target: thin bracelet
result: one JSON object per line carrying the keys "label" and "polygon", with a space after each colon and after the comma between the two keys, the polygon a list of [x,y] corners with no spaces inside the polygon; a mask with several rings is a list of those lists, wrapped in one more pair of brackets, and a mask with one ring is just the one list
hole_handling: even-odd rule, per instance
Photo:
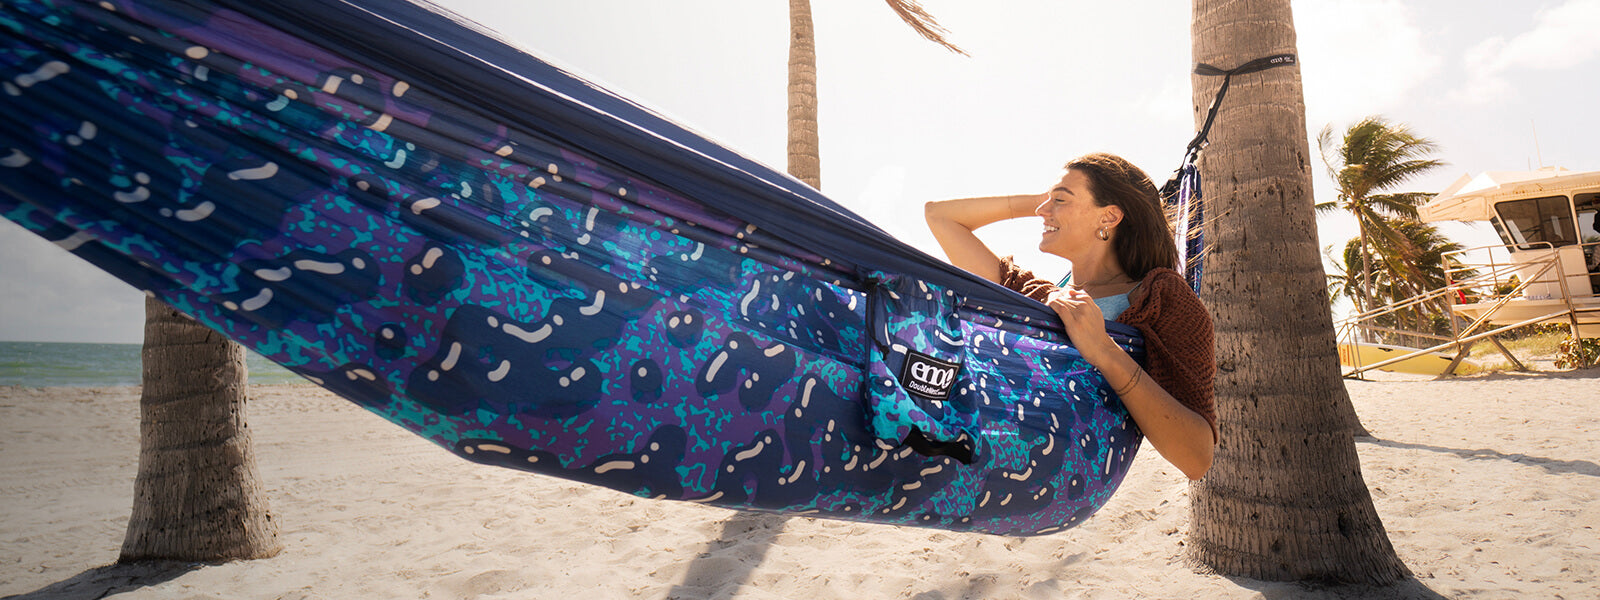
{"label": "thin bracelet", "polygon": [[1136,387],[1142,377],[1143,372],[1142,368],[1136,366],[1136,371],[1134,375],[1130,380],[1125,389],[1118,389],[1114,390],[1119,397],[1124,396]]}

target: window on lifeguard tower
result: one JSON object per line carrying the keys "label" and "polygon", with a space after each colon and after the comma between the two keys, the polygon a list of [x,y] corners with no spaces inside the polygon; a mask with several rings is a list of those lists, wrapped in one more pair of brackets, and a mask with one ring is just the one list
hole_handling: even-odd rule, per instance
{"label": "window on lifeguard tower", "polygon": [[1506,238],[1504,242],[1524,250],[1533,249],[1530,244],[1545,242],[1557,247],[1578,243],[1579,239],[1575,230],[1571,205],[1565,195],[1500,202],[1494,205],[1503,226],[1499,233]]}

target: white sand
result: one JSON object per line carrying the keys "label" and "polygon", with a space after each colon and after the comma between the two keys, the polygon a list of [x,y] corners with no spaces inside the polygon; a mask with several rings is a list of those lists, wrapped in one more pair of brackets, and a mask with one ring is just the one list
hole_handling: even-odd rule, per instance
{"label": "white sand", "polygon": [[261,467],[286,548],[277,558],[220,565],[113,566],[128,517],[138,450],[136,388],[0,388],[0,594],[39,598],[389,598],[913,598],[924,600],[967,598],[1598,598],[1600,589],[1600,369],[1561,374],[1501,374],[1441,381],[1399,378],[1347,384],[1373,439],[1358,441],[1366,479],[1396,549],[1418,578],[1392,589],[1326,588],[1200,574],[1184,562],[1182,545],[1187,526],[1187,484],[1147,447],[1121,490],[1101,512],[1080,528],[1044,538],[1009,538],[741,513],[683,503],[653,501],[540,476],[469,464],[312,386],[254,387],[251,421]]}

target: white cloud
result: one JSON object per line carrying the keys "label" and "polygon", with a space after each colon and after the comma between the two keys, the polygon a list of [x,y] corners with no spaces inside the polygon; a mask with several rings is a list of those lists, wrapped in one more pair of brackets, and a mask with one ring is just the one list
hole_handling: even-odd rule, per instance
{"label": "white cloud", "polygon": [[1453,99],[1465,102],[1486,103],[1511,97],[1516,92],[1506,76],[1519,71],[1571,69],[1600,57],[1600,10],[1600,0],[1570,0],[1565,3],[1538,13],[1533,29],[1509,38],[1498,36],[1484,40],[1465,52],[1462,59],[1471,76],[1464,88],[1451,93]]}
{"label": "white cloud", "polygon": [[1326,0],[1295,4],[1295,17],[1309,127],[1313,135],[1325,122],[1352,121],[1398,107],[1440,70],[1443,60],[1435,52],[1411,9],[1399,0]]}

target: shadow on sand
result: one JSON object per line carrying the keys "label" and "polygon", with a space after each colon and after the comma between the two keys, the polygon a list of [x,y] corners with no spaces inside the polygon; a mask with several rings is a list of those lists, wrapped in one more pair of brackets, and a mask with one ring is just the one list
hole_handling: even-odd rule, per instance
{"label": "shadow on sand", "polygon": [[665,598],[689,599],[694,598],[725,598],[733,596],[761,563],[777,536],[781,534],[789,517],[783,515],[754,512],[738,512],[724,521],[722,531],[716,540],[711,541],[690,565],[682,581],[667,592]]}
{"label": "shadow on sand", "polygon": [[86,570],[68,579],[57,582],[31,592],[8,597],[3,600],[95,600],[163,583],[205,566],[203,563],[180,562],[141,562],[128,564],[114,564]]}
{"label": "shadow on sand", "polygon": [[1226,577],[1242,588],[1257,591],[1264,600],[1336,600],[1353,599],[1376,600],[1444,600],[1448,597],[1432,590],[1413,576],[1387,586],[1359,585],[1330,585],[1300,582],[1269,582],[1240,577]]}
{"label": "shadow on sand", "polygon": [[[1273,600],[1445,600],[1447,597],[1432,590],[1413,576],[1388,586],[1360,585],[1334,585],[1299,582],[1273,582],[1240,577],[1228,576],[1224,578],[1240,588],[1256,592],[1262,599]],[[958,588],[923,592],[911,597],[911,600],[962,600],[1004,597],[1023,597],[1038,598],[1078,596],[1088,591],[1067,577],[1040,581],[1025,589],[1009,589],[994,576],[974,574],[974,577]],[[1174,569],[1184,568],[1175,564]]]}
{"label": "shadow on sand", "polygon": [[1442,376],[1431,381],[1526,381],[1544,379],[1566,380],[1589,379],[1600,378],[1600,366],[1561,371],[1496,371],[1480,374],[1453,376]]}
{"label": "shadow on sand", "polygon": [[1491,459],[1504,460],[1542,468],[1553,474],[1571,473],[1596,477],[1600,477],[1600,464],[1584,460],[1563,460],[1519,454],[1507,454],[1491,449],[1474,449],[1452,448],[1422,444],[1393,441],[1374,438],[1356,438],[1357,443],[1367,443],[1396,449],[1413,449],[1452,454],[1465,459]]}

